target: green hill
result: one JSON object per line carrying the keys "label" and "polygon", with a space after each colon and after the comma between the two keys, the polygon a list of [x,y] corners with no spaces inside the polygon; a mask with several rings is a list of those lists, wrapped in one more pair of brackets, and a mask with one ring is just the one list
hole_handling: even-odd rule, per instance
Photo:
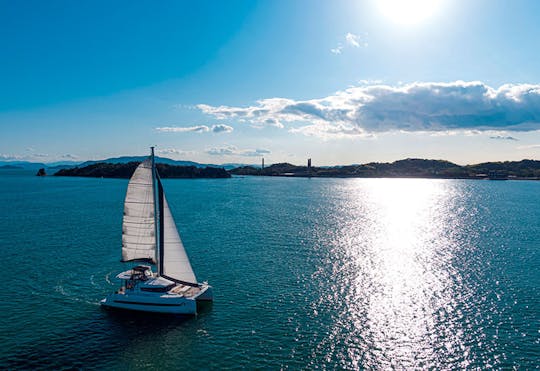
{"label": "green hill", "polygon": [[[139,164],[139,162],[129,162],[127,163],[98,163],[85,166],[66,169],[61,169],[53,175],[57,176],[97,177],[110,178],[130,178],[133,173]],[[156,167],[161,178],[228,178],[232,175],[222,168],[207,167],[203,168],[192,166],[178,166],[159,163]]]}
{"label": "green hill", "polygon": [[312,167],[309,171],[306,166],[297,166],[287,163],[280,163],[269,166],[263,169],[249,166],[243,166],[228,171],[232,174],[239,175],[248,175],[312,177],[403,177],[426,178],[461,178],[468,179],[495,178],[500,179],[509,178],[526,178],[533,179],[540,178],[540,161],[530,160],[499,162],[491,162],[472,165],[461,166],[445,160],[415,159],[405,159],[389,163],[381,163],[375,162],[359,165],[355,165],[328,167]]}

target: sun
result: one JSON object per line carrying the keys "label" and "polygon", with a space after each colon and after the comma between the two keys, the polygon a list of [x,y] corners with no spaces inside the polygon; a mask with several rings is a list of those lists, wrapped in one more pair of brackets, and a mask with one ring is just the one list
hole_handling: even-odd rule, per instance
{"label": "sun", "polygon": [[441,5],[441,0],[377,0],[377,3],[382,13],[387,17],[398,24],[407,25],[414,25],[428,19],[438,11]]}

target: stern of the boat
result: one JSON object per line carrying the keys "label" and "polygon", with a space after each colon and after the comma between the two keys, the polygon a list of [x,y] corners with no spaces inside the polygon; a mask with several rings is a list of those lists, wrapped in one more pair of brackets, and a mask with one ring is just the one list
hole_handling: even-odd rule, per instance
{"label": "stern of the boat", "polygon": [[209,302],[213,301],[213,290],[212,286],[208,285],[207,283],[203,283],[200,287],[200,291],[195,298],[197,302]]}

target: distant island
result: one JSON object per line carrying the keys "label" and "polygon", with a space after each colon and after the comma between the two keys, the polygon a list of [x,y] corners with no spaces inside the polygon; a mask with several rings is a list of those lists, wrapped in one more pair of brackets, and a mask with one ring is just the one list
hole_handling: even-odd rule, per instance
{"label": "distant island", "polygon": [[[279,163],[264,167],[257,165],[229,164],[219,165],[206,165],[188,161],[180,161],[163,158],[156,158],[159,173],[164,178],[228,178],[232,175],[301,177],[347,177],[370,178],[394,178],[399,177],[422,178],[461,179],[523,179],[540,180],[540,161],[526,159],[519,161],[489,162],[463,166],[444,160],[421,159],[411,158],[388,163],[380,162],[374,162],[363,164],[328,166],[300,166],[287,163]],[[0,162],[0,169],[41,169],[48,170],[56,176],[98,177],[111,178],[129,178],[140,162],[139,157],[126,157],[103,160],[99,162],[88,161],[78,165],[72,164],[48,164],[21,162]],[[147,157],[141,156],[141,161]]]}
{"label": "distant island", "polygon": [[[54,176],[96,177],[111,178],[130,178],[133,173],[140,162],[129,162],[127,163],[96,163],[81,167],[62,169],[55,173]],[[158,163],[156,166],[160,176],[163,178],[229,178],[232,176],[223,168],[208,167],[202,168],[194,166],[180,166]]]}
{"label": "distant island", "polygon": [[491,162],[462,166],[443,160],[411,159],[405,159],[389,163],[379,163],[375,162],[359,165],[327,167],[316,167],[298,166],[287,163],[281,163],[262,168],[250,166],[243,166],[228,171],[232,174],[237,175],[272,176],[313,177],[349,177],[372,178],[387,178],[400,177],[423,178],[464,179],[532,179],[536,180],[540,179],[540,161],[532,160],[497,162]]}
{"label": "distant island", "polygon": [[[32,170],[36,171],[41,168],[44,168],[52,173],[61,169],[73,168],[78,167],[80,168],[99,163],[120,163],[125,164],[131,162],[137,162],[139,163],[145,160],[148,156],[123,156],[119,157],[115,157],[98,160],[80,161],[60,161],[49,163],[38,163],[26,161],[0,161],[0,170],[2,166],[17,166],[18,169]],[[231,163],[225,163],[220,165],[214,164],[205,164],[192,161],[176,160],[168,158],[155,156],[156,163],[163,163],[168,165],[183,166],[194,166],[200,168],[210,167],[219,168],[223,168],[227,170],[246,165],[245,164]]]}

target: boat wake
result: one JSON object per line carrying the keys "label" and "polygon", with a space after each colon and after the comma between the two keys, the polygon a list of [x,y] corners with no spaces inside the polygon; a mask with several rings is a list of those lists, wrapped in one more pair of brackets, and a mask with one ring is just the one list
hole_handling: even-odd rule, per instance
{"label": "boat wake", "polygon": [[110,285],[114,285],[114,284],[110,279],[110,277],[113,272],[112,271],[108,273],[107,273],[104,278],[105,278],[106,282]]}
{"label": "boat wake", "polygon": [[84,303],[92,305],[96,305],[99,306],[99,302],[92,301],[86,298],[82,298],[70,293],[69,291],[66,291],[62,285],[58,285],[54,287],[55,291],[64,297],[68,300],[74,302]]}

